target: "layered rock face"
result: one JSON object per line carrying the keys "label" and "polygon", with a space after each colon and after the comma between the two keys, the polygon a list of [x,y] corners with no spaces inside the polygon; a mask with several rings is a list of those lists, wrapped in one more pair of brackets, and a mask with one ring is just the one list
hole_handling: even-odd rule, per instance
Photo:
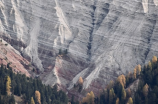
{"label": "layered rock face", "polygon": [[[158,1],[156,0],[84,0],[0,0],[0,32],[4,33],[3,37],[14,40],[11,45],[22,53],[23,56],[28,58],[42,73],[40,75],[44,83],[52,85],[57,82],[70,90],[78,80],[80,76],[84,78],[84,88],[90,88],[93,90],[104,88],[109,81],[116,78],[119,74],[125,74],[129,71],[133,71],[134,67],[138,64],[142,65],[150,60],[154,54],[158,56],[158,25],[157,21],[158,7]],[[59,49],[63,55],[58,55]],[[65,53],[67,49],[68,54]]]}

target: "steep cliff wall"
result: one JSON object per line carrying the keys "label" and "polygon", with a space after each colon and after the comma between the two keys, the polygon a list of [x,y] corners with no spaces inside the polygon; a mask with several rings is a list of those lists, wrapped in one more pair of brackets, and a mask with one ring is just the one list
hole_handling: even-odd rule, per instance
{"label": "steep cliff wall", "polygon": [[[5,33],[8,41],[12,40],[12,46],[17,49],[35,65],[42,73],[40,75],[44,83],[53,85],[56,82],[70,89],[72,88],[74,83],[76,83],[79,77],[82,76],[84,80],[84,88],[98,89],[106,86],[107,83],[121,74],[125,74],[129,71],[133,71],[134,67],[138,64],[143,64],[149,61],[153,55],[158,55],[158,51],[157,47],[158,41],[158,25],[157,21],[158,7],[158,1],[156,0],[84,0],[0,0],[0,32]],[[60,49],[62,53],[67,50],[68,54],[59,56],[58,53]]]}

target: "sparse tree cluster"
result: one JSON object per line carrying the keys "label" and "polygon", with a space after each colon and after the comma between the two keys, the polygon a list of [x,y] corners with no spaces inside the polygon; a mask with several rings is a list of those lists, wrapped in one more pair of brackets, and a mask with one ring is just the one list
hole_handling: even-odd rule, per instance
{"label": "sparse tree cluster", "polygon": [[[116,82],[111,81],[107,86],[106,89],[103,90],[99,96],[94,99],[94,103],[97,104],[158,104],[158,63],[157,58],[155,55],[150,62],[142,68],[141,65],[137,65],[134,69],[133,73],[129,72],[130,73],[126,75],[128,76],[121,75],[117,78]],[[132,91],[129,87],[132,83],[136,81],[136,80],[138,81],[139,80],[138,88],[135,93],[133,89]],[[91,104],[86,101],[81,104]],[[86,100],[85,98],[84,100]]]}

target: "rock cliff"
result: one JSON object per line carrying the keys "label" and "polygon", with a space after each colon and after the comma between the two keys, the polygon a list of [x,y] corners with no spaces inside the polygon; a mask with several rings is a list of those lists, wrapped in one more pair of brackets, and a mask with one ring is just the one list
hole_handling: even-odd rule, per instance
{"label": "rock cliff", "polygon": [[[90,88],[94,90],[104,88],[109,81],[116,78],[119,74],[125,74],[129,71],[133,71],[134,67],[138,64],[142,64],[146,63],[151,59],[153,55],[158,55],[158,22],[157,24],[158,16],[158,1],[156,0],[81,0],[0,0],[0,32],[4,34],[0,36],[3,37],[7,41],[25,57],[33,63],[41,72],[40,76],[45,84],[49,84],[52,85],[57,82],[58,83],[70,90],[77,81],[80,76],[84,78],[84,88]],[[61,54],[59,56],[59,50]]]}

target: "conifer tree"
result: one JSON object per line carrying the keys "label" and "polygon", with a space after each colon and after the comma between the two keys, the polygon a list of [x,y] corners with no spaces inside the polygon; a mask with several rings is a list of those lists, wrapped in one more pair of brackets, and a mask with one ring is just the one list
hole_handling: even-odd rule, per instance
{"label": "conifer tree", "polygon": [[137,65],[137,69],[138,75],[140,75],[141,69],[141,65],[139,65],[141,64]]}
{"label": "conifer tree", "polygon": [[152,61],[152,63],[156,63],[157,61],[157,57],[155,56],[153,56]]}
{"label": "conifer tree", "polygon": [[124,75],[120,75],[117,79],[117,81],[123,86],[121,87],[125,87],[126,83],[126,79]]}
{"label": "conifer tree", "polygon": [[31,97],[31,104],[35,104],[33,97]]}
{"label": "conifer tree", "polygon": [[152,65],[150,61],[148,63],[148,67],[151,71],[152,69]]}
{"label": "conifer tree", "polygon": [[78,81],[78,82],[81,86],[83,84],[83,80],[81,76]]}
{"label": "conifer tree", "polygon": [[82,103],[93,104],[94,104],[94,97],[95,97],[93,92],[92,91],[89,93],[87,93],[86,98],[85,96],[82,100]]}
{"label": "conifer tree", "polygon": [[93,91],[91,91],[90,94],[90,104],[94,104],[94,96],[95,98]]}
{"label": "conifer tree", "polygon": [[122,77],[123,87],[127,86],[126,85],[126,79],[124,75],[122,75]]}
{"label": "conifer tree", "polygon": [[113,88],[109,91],[109,103],[112,104],[113,100],[115,96],[115,94]]}
{"label": "conifer tree", "polygon": [[35,91],[35,95],[36,101],[38,104],[41,104],[41,99],[40,92],[39,91]]}
{"label": "conifer tree", "polygon": [[143,88],[143,93],[146,98],[148,94],[148,89],[149,87],[147,83]]}
{"label": "conifer tree", "polygon": [[117,104],[119,104],[119,98],[117,98],[116,103]]}
{"label": "conifer tree", "polygon": [[131,97],[129,98],[127,103],[129,104],[133,104],[133,101]]}
{"label": "conifer tree", "polygon": [[7,76],[6,89],[7,95],[10,95],[11,84],[11,80],[9,76]]}
{"label": "conifer tree", "polygon": [[107,87],[109,89],[111,89],[114,85],[114,81],[112,79]]}
{"label": "conifer tree", "polygon": [[126,99],[126,92],[124,88],[122,88],[122,95],[121,99],[124,100]]}

